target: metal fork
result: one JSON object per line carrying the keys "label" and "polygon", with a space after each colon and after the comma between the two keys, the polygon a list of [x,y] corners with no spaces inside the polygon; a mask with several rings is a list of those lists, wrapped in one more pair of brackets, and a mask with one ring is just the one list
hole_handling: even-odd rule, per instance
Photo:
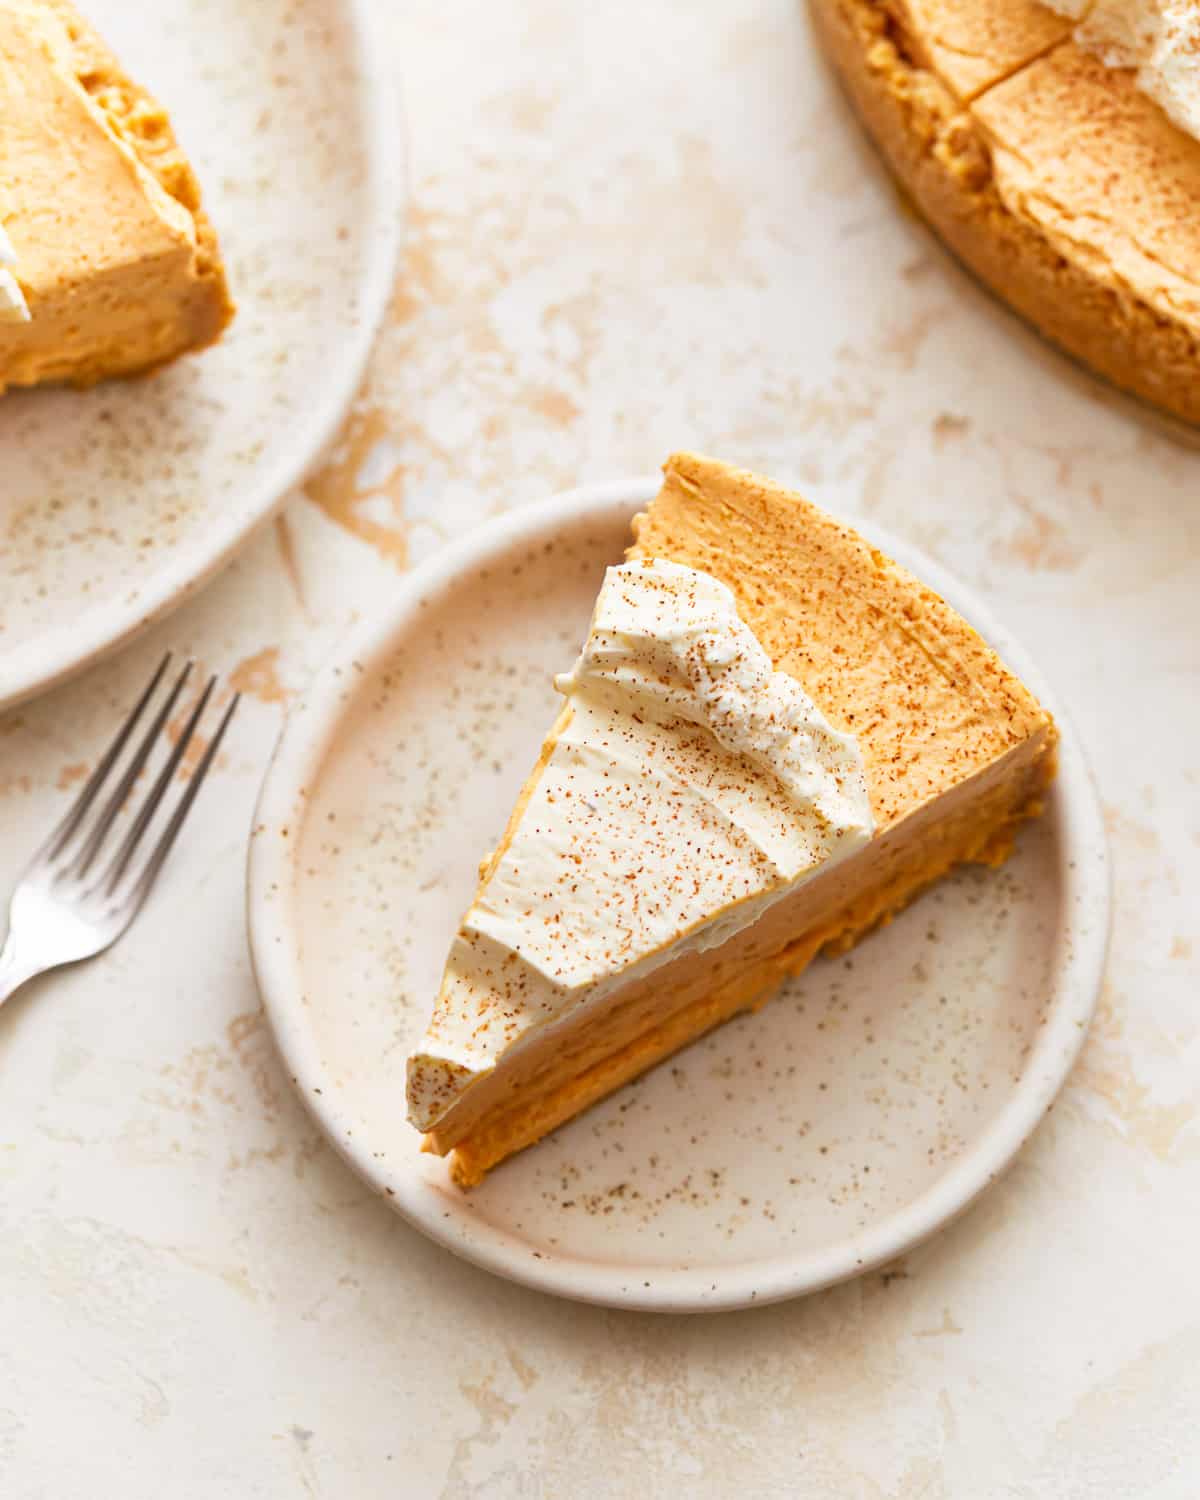
{"label": "metal fork", "polygon": [[25,868],[11,900],[8,936],[0,953],[0,1004],[29,979],[48,970],[94,956],[111,946],[132,923],[156,880],[212,764],[241,695],[235,694],[152,849],[138,862],[134,857],[194,736],[218,679],[211,677],[161,769],[114,852],[105,850],[113,825],[158,740],[193,669],[190,661],[184,666],[108,797],[93,811],[141,717],[165,676],[171,657],[168,653],[74,803]]}

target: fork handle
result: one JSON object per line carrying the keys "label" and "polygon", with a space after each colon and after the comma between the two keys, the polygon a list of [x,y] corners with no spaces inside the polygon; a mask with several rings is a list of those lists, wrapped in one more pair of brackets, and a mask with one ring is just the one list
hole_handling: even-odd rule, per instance
{"label": "fork handle", "polygon": [[0,1006],[4,1003],[14,992],[30,979],[44,971],[44,965],[32,961],[19,955],[11,931],[0,953]]}

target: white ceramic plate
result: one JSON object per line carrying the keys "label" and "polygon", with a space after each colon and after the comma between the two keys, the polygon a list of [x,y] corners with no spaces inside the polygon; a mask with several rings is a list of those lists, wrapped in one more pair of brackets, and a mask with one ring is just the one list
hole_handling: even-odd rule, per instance
{"label": "white ceramic plate", "polygon": [[632,513],[656,492],[653,481],[581,490],[491,524],[413,574],[390,615],[356,636],[319,677],[285,729],[261,796],[248,866],[251,945],[262,994],[288,1069],[308,1106],[350,1165],[419,1228],[479,1265],[547,1291],[612,1305],[680,1311],[739,1306],[807,1292],[891,1259],[950,1219],[1001,1171],[1044,1114],[1074,1060],[1096,1000],[1109,927],[1106,845],[1091,780],[1063,709],[1024,652],[952,578],[893,538],[879,542],[969,616],[1061,720],[1062,772],[1046,817],[1023,834],[1016,856],[1000,871],[962,871],[843,959],[819,962],[759,1015],[735,1020],[497,1170],[479,1190],[462,1195],[404,1120],[404,1057],[422,1028],[449,941],[474,888],[477,858],[494,844],[556,708],[550,677],[575,657],[605,565],[621,558]]}
{"label": "white ceramic plate", "polygon": [[372,37],[367,0],[167,0],[136,7],[123,0],[82,0],[128,69],[162,98],[196,169],[227,260],[238,316],[221,344],[144,380],[109,383],[87,391],[8,392],[0,402],[0,708],[44,688],[121,642],[204,580],[292,488],[331,437],[357,386],[394,277],[403,187],[403,154],[398,101],[385,72],[387,51]]}

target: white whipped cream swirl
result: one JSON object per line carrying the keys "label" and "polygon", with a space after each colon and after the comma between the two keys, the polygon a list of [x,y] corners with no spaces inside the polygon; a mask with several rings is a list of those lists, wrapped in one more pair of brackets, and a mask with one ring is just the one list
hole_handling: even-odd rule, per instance
{"label": "white whipped cream swirl", "polygon": [[17,263],[16,253],[11,241],[2,224],[0,224],[0,322],[29,322],[31,317],[24,294],[12,270]]}
{"label": "white whipped cream swirl", "polygon": [[429,1031],[409,1063],[409,1116],[421,1129],[430,1127],[470,1084],[531,1032],[603,1000],[613,989],[685,952],[717,947],[799,883],[866,844],[874,830],[861,754],[855,737],[835,731],[795,678],[779,671],[738,613],[732,591],[706,573],[666,561],[643,560],[608,569],[579,661],[555,683],[568,700],[555,740],[507,846],[489,868],[452,947]]}

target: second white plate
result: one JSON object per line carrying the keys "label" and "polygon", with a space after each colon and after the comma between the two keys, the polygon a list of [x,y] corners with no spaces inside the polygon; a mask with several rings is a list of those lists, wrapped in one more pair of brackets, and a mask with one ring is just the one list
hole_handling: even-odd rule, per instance
{"label": "second white plate", "polygon": [[85,8],[131,73],[161,97],[200,177],[205,203],[218,229],[239,314],[219,345],[143,379],[107,383],[88,390],[9,391],[0,402],[0,708],[49,686],[123,641],[206,579],[300,479],[329,440],[357,387],[394,279],[403,197],[403,143],[396,92],[365,0],[161,0],[153,6],[131,6],[124,0],[88,0]]}
{"label": "second white plate", "polygon": [[1061,721],[1061,775],[1046,817],[1023,833],[1016,856],[999,872],[963,870],[843,959],[818,962],[759,1015],[735,1020],[497,1170],[480,1189],[462,1195],[405,1121],[404,1056],[423,1026],[450,938],[474,888],[477,858],[495,842],[557,705],[550,678],[576,655],[605,565],[621,559],[631,516],[658,488],[652,480],[578,491],[488,526],[412,575],[391,614],[348,642],[289,721],[264,786],[250,848],[249,901],[252,952],[266,1006],[289,1071],[308,1106],[348,1162],[414,1224],[456,1252],[498,1273],[551,1292],[616,1306],[679,1311],[741,1306],[807,1292],[891,1259],[949,1220],[997,1175],[1039,1122],[1070,1069],[1096,1000],[1109,928],[1106,845],[1094,791],[1070,723],[1027,655],[960,585],[895,538],[878,541],[970,618]]}

